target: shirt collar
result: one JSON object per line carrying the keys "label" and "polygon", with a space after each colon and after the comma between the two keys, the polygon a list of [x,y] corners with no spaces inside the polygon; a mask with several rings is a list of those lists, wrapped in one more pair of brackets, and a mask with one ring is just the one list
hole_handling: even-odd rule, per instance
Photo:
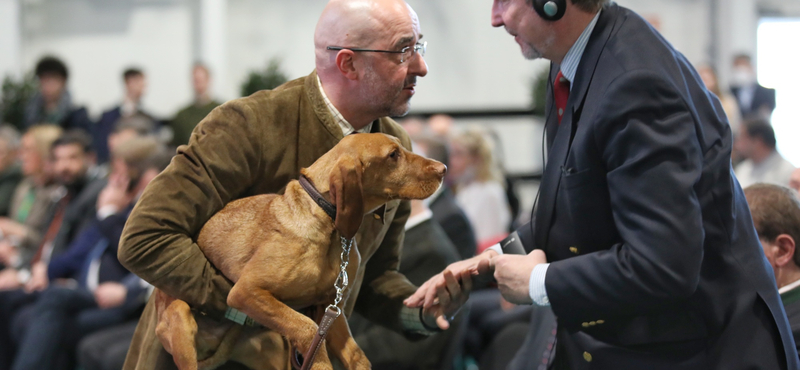
{"label": "shirt collar", "polygon": [[338,110],[332,103],[327,96],[321,83],[318,75],[317,78],[317,84],[321,93],[323,99],[326,105],[333,116],[335,121],[341,129],[344,137],[355,132],[363,133],[367,133],[371,132],[372,127],[373,123],[372,122],[367,125],[359,130],[355,130],[353,126],[344,118]]}
{"label": "shirt collar", "polygon": [[407,231],[424,222],[432,218],[432,210],[427,209],[416,215],[410,216],[407,220],[405,226],[405,230]]}
{"label": "shirt collar", "polygon": [[778,290],[779,294],[783,294],[799,286],[800,286],[800,280],[798,280],[783,287],[782,287]]}
{"label": "shirt collar", "polygon": [[569,50],[561,63],[560,70],[563,75],[568,81],[572,82],[574,81],[578,66],[586,47],[593,30],[600,16],[600,10],[587,26],[577,40]]}

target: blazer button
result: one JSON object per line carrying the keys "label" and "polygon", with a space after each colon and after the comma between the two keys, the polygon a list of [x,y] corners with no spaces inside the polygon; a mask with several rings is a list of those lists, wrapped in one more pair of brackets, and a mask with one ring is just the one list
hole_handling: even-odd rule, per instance
{"label": "blazer button", "polygon": [[587,328],[590,326],[589,322],[584,322],[580,325],[582,325],[582,327]]}
{"label": "blazer button", "polygon": [[579,252],[578,248],[575,246],[571,246],[570,248],[569,246],[569,251],[574,254],[578,254]]}
{"label": "blazer button", "polygon": [[588,352],[584,352],[583,355],[584,360],[588,362],[591,362],[592,360],[592,355]]}
{"label": "blazer button", "polygon": [[589,324],[589,326],[593,326],[597,325],[597,322],[595,321],[591,321],[587,324]]}
{"label": "blazer button", "polygon": [[603,320],[597,320],[596,323],[599,324],[604,324],[605,321]]}

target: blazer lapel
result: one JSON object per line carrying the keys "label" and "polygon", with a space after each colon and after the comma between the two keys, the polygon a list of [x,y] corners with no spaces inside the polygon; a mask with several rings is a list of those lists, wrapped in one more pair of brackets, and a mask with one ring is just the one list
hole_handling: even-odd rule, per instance
{"label": "blazer lapel", "polygon": [[[536,212],[534,232],[537,247],[543,250],[547,247],[560,180],[565,171],[564,167],[570,148],[573,133],[577,126],[585,98],[597,65],[598,60],[615,26],[619,8],[615,4],[604,8],[584,51],[571,89],[566,111],[559,126],[554,113],[555,106],[552,88],[552,84],[560,67],[555,64],[551,64],[550,79],[548,89],[548,108],[547,127],[549,148],[547,164],[545,168],[540,189],[539,207]],[[552,140],[550,140],[552,130],[556,132]],[[549,126],[556,126],[551,130]]]}

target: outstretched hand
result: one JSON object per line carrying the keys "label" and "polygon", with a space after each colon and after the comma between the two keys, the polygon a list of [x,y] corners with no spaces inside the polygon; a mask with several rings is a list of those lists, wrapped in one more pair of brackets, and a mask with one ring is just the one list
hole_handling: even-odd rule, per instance
{"label": "outstretched hand", "polygon": [[436,318],[436,326],[444,330],[449,328],[449,318],[455,314],[468,299],[476,280],[481,282],[490,279],[492,271],[491,258],[497,252],[489,251],[469,259],[451,264],[443,272],[432,277],[426,282],[411,296],[403,302],[407,307],[422,307],[424,316]]}

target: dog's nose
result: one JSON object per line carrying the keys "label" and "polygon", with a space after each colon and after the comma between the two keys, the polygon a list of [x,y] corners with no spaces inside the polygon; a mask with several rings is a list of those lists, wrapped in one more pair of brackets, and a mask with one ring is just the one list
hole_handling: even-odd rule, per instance
{"label": "dog's nose", "polygon": [[442,176],[444,176],[447,170],[447,168],[444,164],[437,161],[438,162],[434,162],[433,167],[433,168],[437,175]]}

